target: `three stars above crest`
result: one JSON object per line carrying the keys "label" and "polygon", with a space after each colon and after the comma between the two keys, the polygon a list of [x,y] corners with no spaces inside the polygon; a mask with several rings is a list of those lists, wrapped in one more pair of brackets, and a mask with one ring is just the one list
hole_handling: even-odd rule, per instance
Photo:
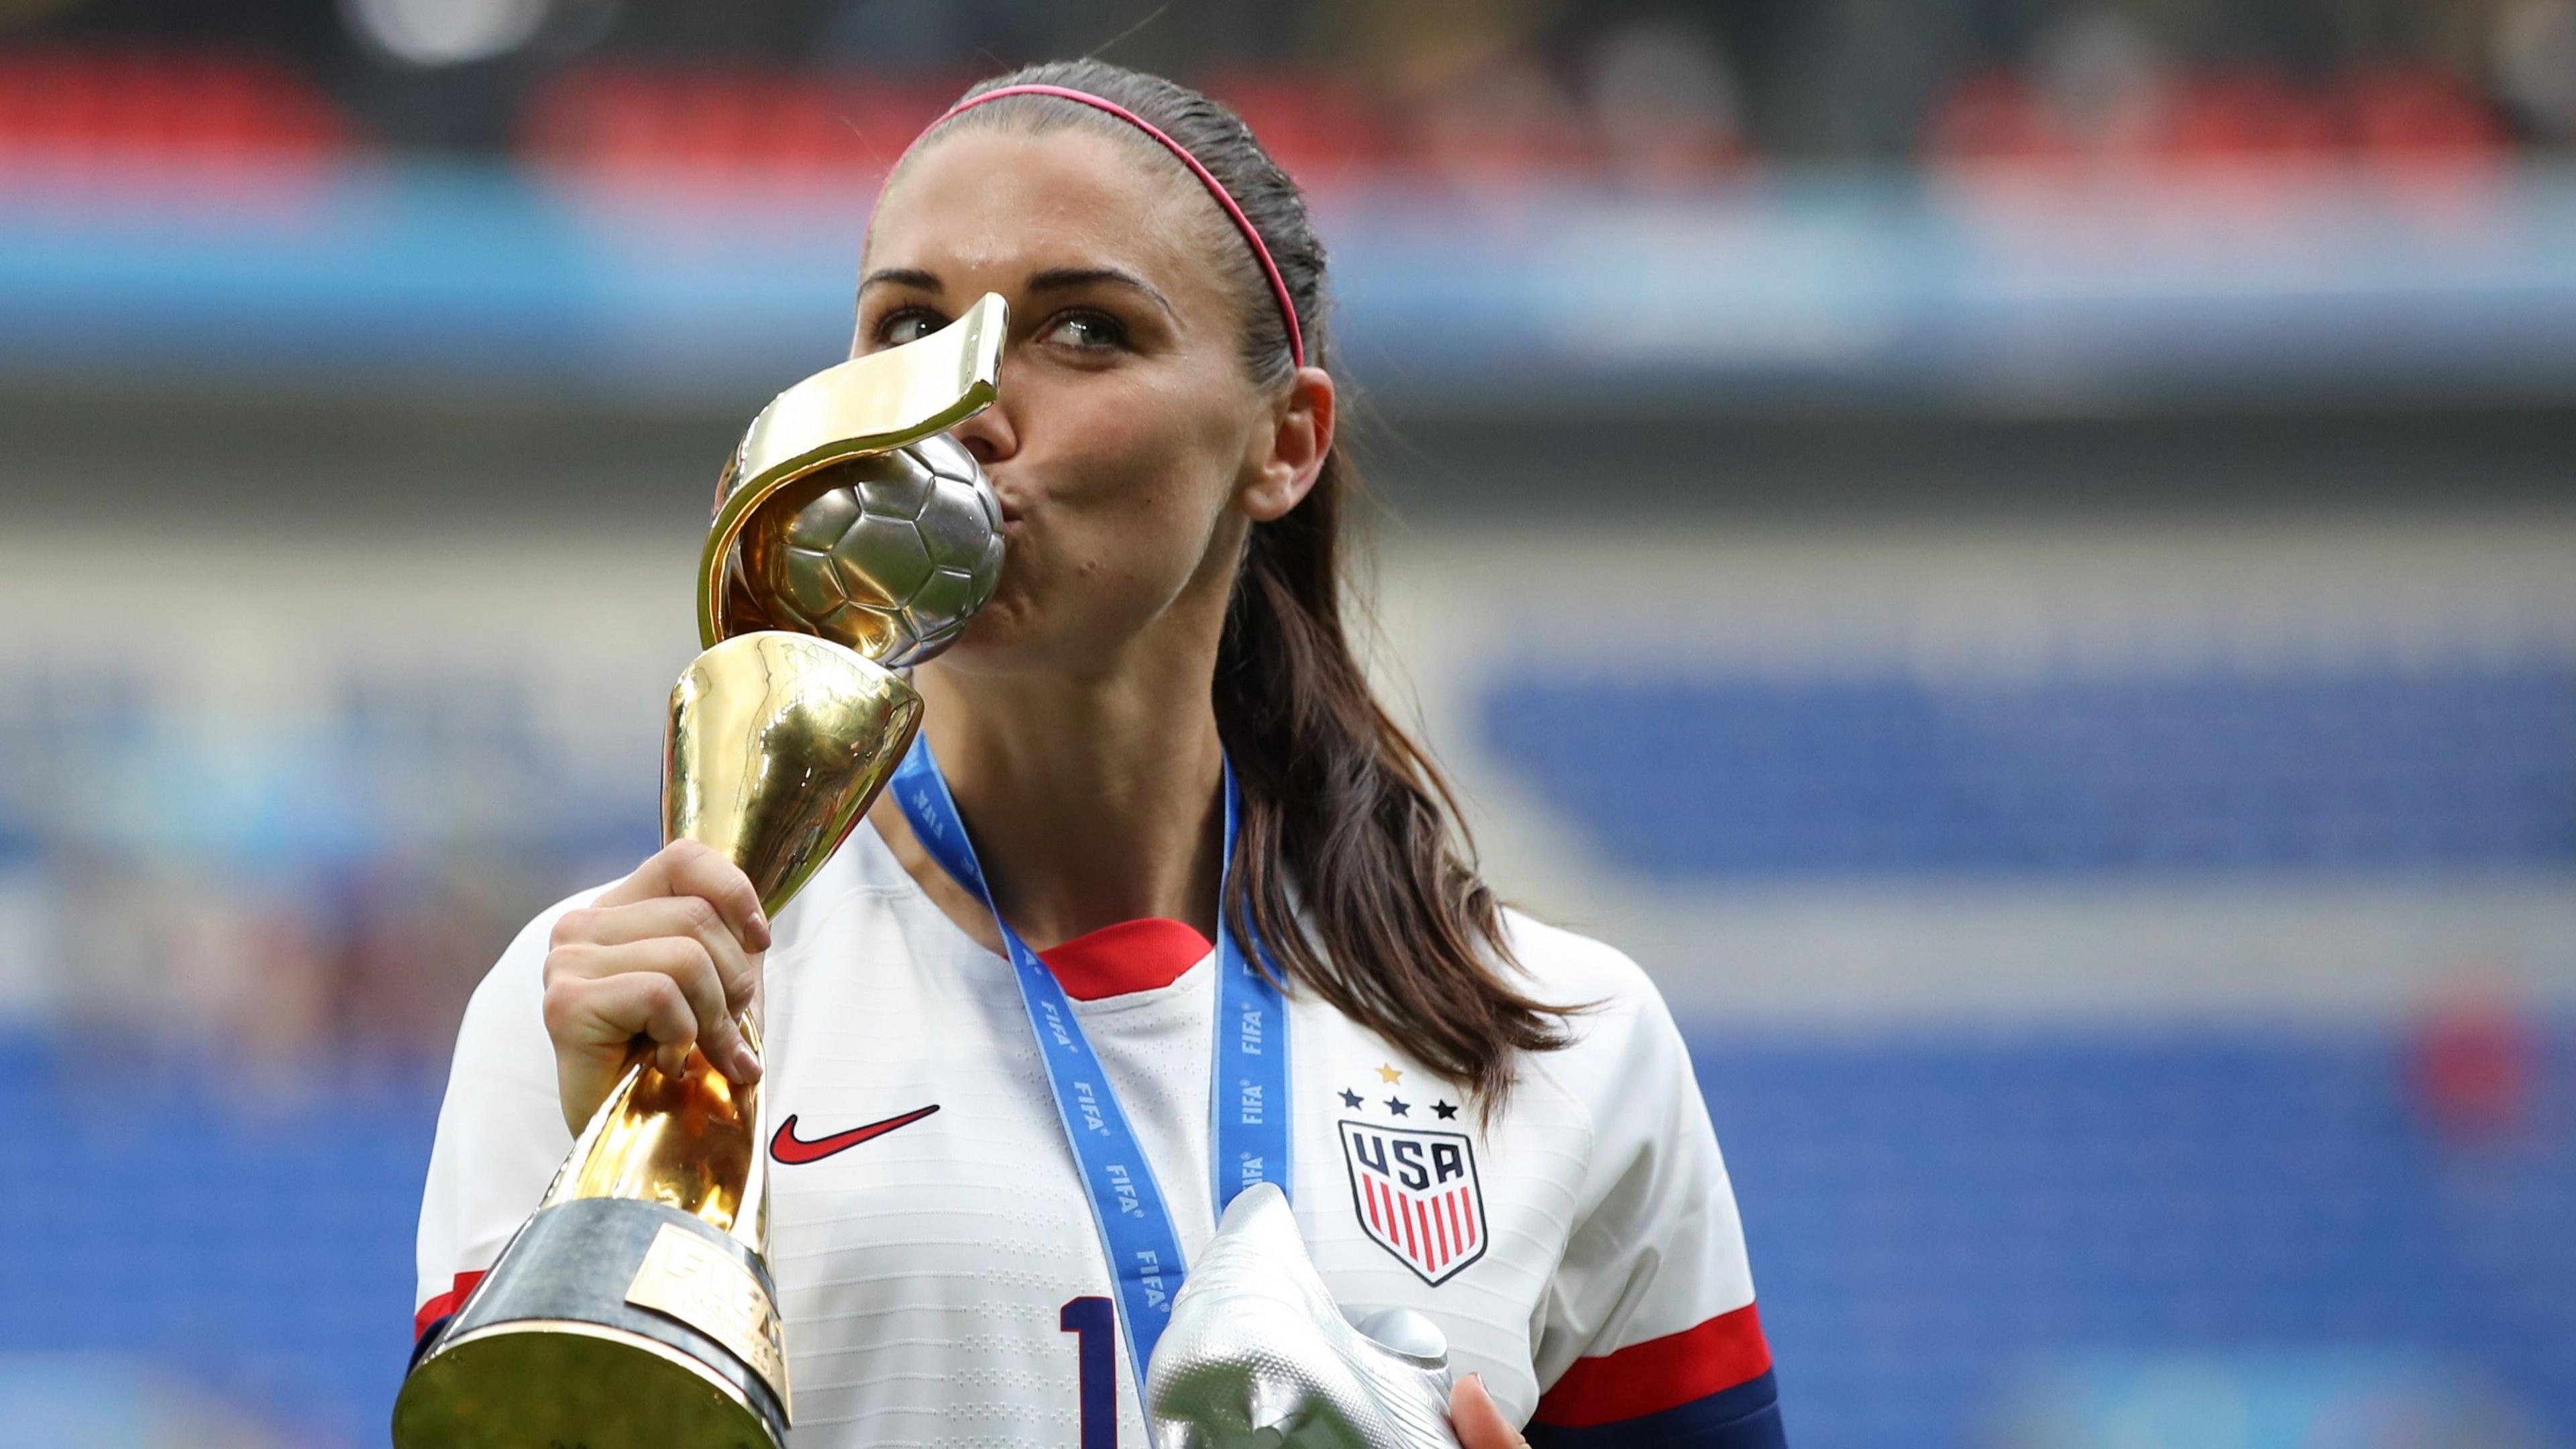
{"label": "three stars above crest", "polygon": [[[1382,1103],[1389,1115],[1397,1118],[1408,1117],[1414,1104],[1391,1094]],[[1338,1093],[1343,1107],[1354,1110],[1361,1109],[1368,1100],[1359,1091],[1345,1088]],[[1438,1119],[1445,1121],[1454,1120],[1459,1112],[1456,1105],[1444,1099],[1432,1104],[1431,1109]],[[1383,1084],[1392,1085],[1399,1082],[1404,1073],[1390,1063],[1382,1063],[1376,1070]]]}

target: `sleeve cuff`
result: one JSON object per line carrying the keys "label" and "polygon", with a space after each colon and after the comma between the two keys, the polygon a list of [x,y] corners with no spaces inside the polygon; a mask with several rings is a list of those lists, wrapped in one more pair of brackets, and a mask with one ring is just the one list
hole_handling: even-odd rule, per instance
{"label": "sleeve cuff", "polygon": [[1785,1433],[1779,1411],[1775,1375],[1767,1369],[1751,1380],[1668,1409],[1631,1418],[1573,1428],[1534,1421],[1525,1434],[1531,1449],[1786,1449]]}

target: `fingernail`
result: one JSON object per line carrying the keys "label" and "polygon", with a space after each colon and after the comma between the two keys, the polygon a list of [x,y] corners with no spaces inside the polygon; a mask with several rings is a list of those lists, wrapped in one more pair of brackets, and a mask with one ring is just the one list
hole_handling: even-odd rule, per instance
{"label": "fingernail", "polygon": [[738,1044],[734,1056],[736,1069],[733,1075],[736,1081],[746,1085],[757,1082],[762,1076],[762,1067],[757,1055],[746,1043]]}
{"label": "fingernail", "polygon": [[756,907],[749,921],[755,931],[762,939],[765,945],[771,934],[770,924],[764,913]]}

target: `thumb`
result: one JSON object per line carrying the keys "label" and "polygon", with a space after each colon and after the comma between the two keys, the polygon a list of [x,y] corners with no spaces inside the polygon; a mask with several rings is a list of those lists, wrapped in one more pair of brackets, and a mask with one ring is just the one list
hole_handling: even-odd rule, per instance
{"label": "thumb", "polygon": [[1479,1375],[1471,1373],[1457,1383],[1453,1390],[1450,1407],[1453,1428],[1462,1449],[1526,1449],[1527,1442],[1504,1416],[1489,1394]]}

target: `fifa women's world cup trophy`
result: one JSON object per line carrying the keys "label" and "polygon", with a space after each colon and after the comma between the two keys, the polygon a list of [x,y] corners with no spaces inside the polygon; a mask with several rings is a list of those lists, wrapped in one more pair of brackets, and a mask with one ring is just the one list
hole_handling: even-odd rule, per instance
{"label": "fifa women's world cup trophy", "polygon": [[[993,402],[1007,320],[1003,299],[990,294],[941,332],[825,370],[779,395],[753,422],[727,467],[697,583],[702,652],[671,695],[662,807],[665,839],[691,838],[725,853],[747,872],[772,918],[833,852],[874,801],[917,733],[922,703],[897,670],[946,648],[991,593],[1003,560],[998,501],[970,453],[943,433]],[[666,1076],[643,1050],[581,1134],[538,1208],[414,1366],[394,1407],[393,1442],[402,1449],[781,1449],[790,1420],[782,1328],[766,1263],[767,1184],[758,1086],[735,1086],[693,1051],[681,1076]]]}

